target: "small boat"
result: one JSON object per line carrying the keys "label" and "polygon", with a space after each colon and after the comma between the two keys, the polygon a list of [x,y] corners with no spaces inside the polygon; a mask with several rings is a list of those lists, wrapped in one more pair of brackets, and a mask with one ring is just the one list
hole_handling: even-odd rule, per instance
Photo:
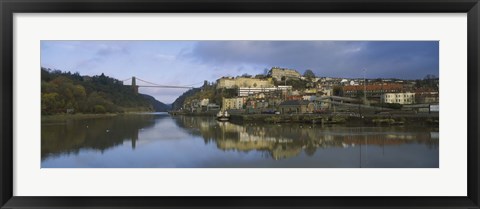
{"label": "small boat", "polygon": [[224,111],[220,110],[217,114],[217,120],[222,121],[228,121],[230,118],[230,116],[227,111]]}

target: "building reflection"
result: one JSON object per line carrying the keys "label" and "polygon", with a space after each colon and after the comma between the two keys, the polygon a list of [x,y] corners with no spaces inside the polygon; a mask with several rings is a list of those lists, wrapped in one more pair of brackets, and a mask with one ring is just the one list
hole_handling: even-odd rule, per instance
{"label": "building reflection", "polygon": [[260,151],[264,157],[278,160],[290,158],[303,154],[311,156],[325,148],[354,149],[371,146],[399,145],[412,143],[425,144],[430,149],[438,149],[439,137],[438,128],[414,127],[346,127],[342,126],[330,127],[315,126],[308,124],[257,124],[253,123],[241,124],[236,124],[228,122],[219,122],[211,117],[197,117],[179,116],[171,117],[167,115],[130,115],[108,118],[98,118],[90,120],[70,121],[60,124],[42,124],[41,139],[41,152],[42,160],[51,156],[77,154],[82,150],[94,150],[102,153],[106,150],[127,143],[132,149],[136,149],[140,140],[139,133],[155,127],[153,126],[164,121],[173,122],[179,130],[172,130],[172,134],[186,132],[192,135],[201,137],[206,144],[214,144],[219,150],[241,152]]}
{"label": "building reflection", "polygon": [[214,118],[204,117],[191,117],[179,116],[175,118],[176,124],[192,134],[201,136],[206,143],[215,143],[218,149],[229,151],[248,152],[254,150],[264,152],[266,156],[278,160],[297,156],[303,152],[308,156],[314,155],[319,149],[332,147],[345,148],[366,145],[380,146],[391,145],[399,145],[411,143],[427,144],[429,148],[434,149],[438,148],[438,136],[433,138],[431,133],[438,133],[438,128],[429,128],[431,132],[425,131],[425,127],[420,128],[410,127],[406,130],[405,127],[325,127],[315,126],[308,124],[257,124],[251,123],[238,125],[228,122],[218,122]]}

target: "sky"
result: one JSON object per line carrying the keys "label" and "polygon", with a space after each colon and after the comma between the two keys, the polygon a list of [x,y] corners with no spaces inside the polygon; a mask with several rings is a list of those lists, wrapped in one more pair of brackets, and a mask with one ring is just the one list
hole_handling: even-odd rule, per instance
{"label": "sky", "polygon": [[[119,80],[125,80],[133,76],[156,84],[182,86],[201,86],[204,80],[212,82],[223,76],[236,76],[246,73],[252,75],[261,74],[273,67],[278,67],[295,69],[303,74],[307,69],[311,69],[316,76],[329,77],[363,78],[365,70],[366,78],[382,78],[421,79],[430,74],[439,77],[439,41],[434,41],[41,41],[41,66],[64,71],[78,72],[82,75],[100,75],[101,73]],[[139,88],[140,93],[148,94],[165,103],[171,103],[186,90],[182,89],[150,88]]]}

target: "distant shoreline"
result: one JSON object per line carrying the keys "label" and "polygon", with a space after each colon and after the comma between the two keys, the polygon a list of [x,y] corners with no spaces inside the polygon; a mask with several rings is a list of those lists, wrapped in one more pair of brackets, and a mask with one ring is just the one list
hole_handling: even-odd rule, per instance
{"label": "distant shoreline", "polygon": [[[231,122],[238,123],[247,123],[251,122],[268,123],[287,123],[332,124],[355,125],[363,125],[367,124],[374,125],[412,125],[422,123],[420,124],[438,125],[438,115],[389,115],[391,116],[370,115],[363,118],[351,117],[349,116],[308,114],[288,115],[253,114],[242,114],[240,115],[232,115]],[[64,123],[70,120],[76,120],[89,119],[113,117],[121,115],[144,114],[150,114],[154,112],[130,112],[126,113],[118,113],[96,114],[73,114],[51,115],[41,115],[41,123]],[[215,117],[210,113],[185,113],[181,114],[169,114],[173,116],[178,115],[197,117],[200,116]]]}
{"label": "distant shoreline", "polygon": [[385,126],[383,125],[392,126],[405,126],[422,124],[438,126],[438,116],[434,115],[392,115],[388,116],[376,115],[366,115],[362,117],[358,117],[346,115],[318,114],[303,114],[281,115],[251,114],[246,114],[242,115],[231,115],[231,122],[242,123],[249,123],[253,122],[258,123],[295,123],[318,124],[341,124],[351,126],[366,125]]}
{"label": "distant shoreline", "polygon": [[168,112],[149,112],[144,111],[140,112],[135,112],[115,113],[106,113],[102,114],[88,113],[65,114],[44,115],[41,115],[41,122],[44,123],[49,123],[53,122],[54,123],[60,122],[64,122],[68,120],[76,120],[87,119],[102,118],[118,116],[122,115],[143,114],[148,114],[163,113],[168,114]]}
{"label": "distant shoreline", "polygon": [[47,122],[63,122],[69,120],[89,119],[94,118],[100,118],[117,116],[124,113],[116,113],[96,114],[87,114],[79,113],[77,114],[66,114],[46,115],[41,115],[41,121],[42,123]]}
{"label": "distant shoreline", "polygon": [[[230,122],[237,123],[274,123],[272,124],[281,123],[296,123],[319,124],[332,124],[355,125],[393,125],[407,125],[405,126],[423,124],[438,126],[439,120],[438,114],[392,114],[388,115],[372,114],[365,115],[362,117],[344,114],[338,113],[340,114],[278,114],[280,115],[272,114],[231,114]],[[192,113],[186,112],[168,112],[173,116],[209,117],[216,117],[213,112]]]}

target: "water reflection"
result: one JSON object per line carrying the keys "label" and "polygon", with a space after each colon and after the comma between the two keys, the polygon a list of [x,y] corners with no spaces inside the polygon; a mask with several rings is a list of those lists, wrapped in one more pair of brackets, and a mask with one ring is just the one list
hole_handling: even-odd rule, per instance
{"label": "water reflection", "polygon": [[222,150],[248,151],[255,150],[266,151],[273,158],[277,160],[299,155],[303,150],[307,156],[313,156],[318,148],[340,147],[345,148],[366,145],[384,146],[406,144],[412,143],[425,144],[430,149],[438,149],[438,128],[392,127],[352,127],[338,126],[322,127],[318,125],[300,124],[258,124],[252,123],[239,125],[228,122],[219,122],[212,118],[206,117],[184,117],[180,116],[175,118],[176,123],[181,127],[187,130],[192,134],[201,135],[206,143],[216,143],[217,147]]}
{"label": "water reflection", "polygon": [[128,115],[106,118],[69,121],[65,123],[42,123],[42,167],[438,167],[438,149],[439,145],[438,128],[434,127],[355,127],[335,126],[325,127],[306,124],[235,124],[228,122],[219,122],[210,117],[193,117],[181,116],[171,117],[165,114],[146,114],[142,115]]}
{"label": "water reflection", "polygon": [[112,147],[123,144],[126,140],[131,141],[131,148],[135,149],[138,138],[139,130],[151,127],[155,124],[155,117],[163,117],[154,115],[139,114],[137,115],[118,116],[114,118],[100,118],[80,120],[69,120],[59,123],[46,123],[42,124],[41,135],[41,147],[42,159],[56,155],[67,154],[76,154],[83,149],[93,149],[102,152]]}

